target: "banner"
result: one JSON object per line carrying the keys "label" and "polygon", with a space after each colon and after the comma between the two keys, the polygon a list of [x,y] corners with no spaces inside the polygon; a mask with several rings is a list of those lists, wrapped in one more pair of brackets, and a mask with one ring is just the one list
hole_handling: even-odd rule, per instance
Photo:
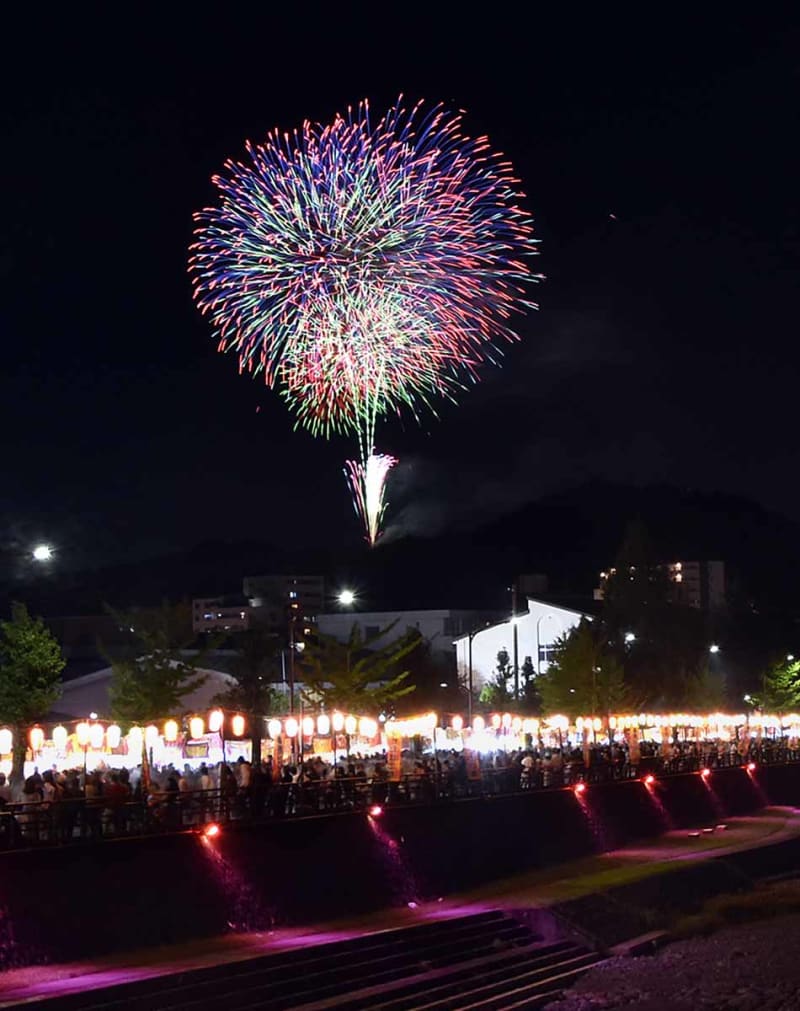
{"label": "banner", "polygon": [[395,782],[399,782],[402,776],[402,736],[395,734],[387,734],[387,767],[389,780]]}

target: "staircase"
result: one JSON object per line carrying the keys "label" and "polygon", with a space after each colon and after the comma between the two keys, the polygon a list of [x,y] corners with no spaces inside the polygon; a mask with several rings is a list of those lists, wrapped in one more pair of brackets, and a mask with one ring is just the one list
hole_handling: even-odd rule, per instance
{"label": "staircase", "polygon": [[601,957],[575,940],[544,941],[505,911],[489,911],[302,949],[296,949],[242,961],[42,1000],[26,1001],[24,1007],[60,1011],[116,1011],[123,1008],[147,1011],[199,1011],[213,1007],[228,1011],[251,1009],[319,1011],[323,1009],[385,1011],[449,1009],[462,1011],[540,1007],[555,998]]}

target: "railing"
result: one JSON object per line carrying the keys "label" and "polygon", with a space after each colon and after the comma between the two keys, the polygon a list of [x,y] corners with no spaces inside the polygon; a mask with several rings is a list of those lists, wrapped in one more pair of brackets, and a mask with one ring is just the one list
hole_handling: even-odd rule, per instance
{"label": "railing", "polygon": [[591,784],[630,780],[650,774],[662,778],[701,770],[737,767],[752,762],[760,764],[786,764],[800,762],[800,748],[783,741],[752,746],[747,753],[691,750],[669,758],[643,755],[637,764],[631,764],[623,754],[615,762],[603,751],[594,752],[588,769],[582,760],[568,759],[561,764],[538,760],[530,770],[519,763],[520,755],[506,767],[483,767],[472,779],[464,766],[452,771],[445,765],[394,781],[360,775],[274,783],[256,775],[248,788],[152,792],[142,799],[121,802],[109,797],[66,797],[58,800],[0,804],[0,850],[112,840],[127,837],[200,830],[210,823],[255,822],[368,810],[375,805],[393,807],[566,788],[579,782]]}

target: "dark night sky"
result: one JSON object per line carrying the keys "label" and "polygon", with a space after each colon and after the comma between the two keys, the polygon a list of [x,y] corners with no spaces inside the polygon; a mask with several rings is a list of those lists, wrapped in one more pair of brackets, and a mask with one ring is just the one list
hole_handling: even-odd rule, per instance
{"label": "dark night sky", "polygon": [[77,562],[143,555],[217,536],[357,542],[360,535],[340,470],[350,444],[297,434],[277,395],[238,375],[234,359],[216,355],[208,326],[193,307],[185,266],[194,210],[212,200],[211,174],[274,125],[291,129],[305,117],[323,119],[366,96],[377,109],[401,93],[466,109],[466,130],[485,133],[510,157],[524,184],[541,238],[539,312],[520,324],[525,341],[457,407],[443,407],[438,421],[383,424],[378,445],[403,459],[390,491],[392,532],[433,533],[443,525],[473,523],[595,475],[623,482],[661,481],[743,494],[800,518],[796,401],[798,365],[798,20],[780,12],[736,20],[670,10],[644,7],[624,18],[604,4],[593,20],[583,20],[577,6],[561,18],[470,16],[468,5],[410,6],[304,5],[297,15],[252,14],[259,5],[230,4],[206,18],[143,5],[66,8],[6,25],[3,77],[3,225],[0,237],[0,327],[3,339],[4,522],[7,540],[46,536]]}

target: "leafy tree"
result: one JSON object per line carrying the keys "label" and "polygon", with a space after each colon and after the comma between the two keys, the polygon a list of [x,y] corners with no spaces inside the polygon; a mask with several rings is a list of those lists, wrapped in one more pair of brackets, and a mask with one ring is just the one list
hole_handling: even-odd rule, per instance
{"label": "leafy tree", "polygon": [[782,713],[796,711],[800,706],[800,659],[786,660],[775,664],[765,673],[762,682],[762,691],[751,699],[753,704],[764,711]]}
{"label": "leafy tree", "polygon": [[531,656],[526,656],[520,669],[520,676],[522,692],[521,701],[521,707],[527,715],[537,715],[541,713],[542,701],[537,682],[537,675]]}
{"label": "leafy tree", "polygon": [[239,633],[235,636],[236,654],[229,673],[235,682],[226,690],[213,696],[212,703],[226,709],[242,712],[249,717],[254,761],[258,761],[260,756],[263,718],[271,713],[279,704],[280,695],[271,687],[281,649],[280,638],[264,629],[256,627]]}
{"label": "leafy tree", "polygon": [[11,726],[14,738],[11,777],[11,782],[16,785],[22,780],[28,728],[38,720],[42,720],[61,694],[60,676],[65,664],[60,646],[40,618],[31,618],[24,604],[13,603],[11,620],[0,621],[0,722]]}
{"label": "leafy tree", "polygon": [[398,672],[398,666],[418,645],[421,637],[417,630],[411,629],[399,639],[375,648],[377,642],[387,636],[395,626],[396,622],[370,636],[363,636],[359,624],[353,623],[347,642],[341,642],[334,637],[316,631],[308,638],[299,662],[305,685],[302,696],[311,703],[320,702],[329,710],[336,708],[353,712],[378,713],[391,703],[413,692],[416,685],[409,683],[410,673],[407,669]]}
{"label": "leafy tree", "polygon": [[514,700],[513,688],[508,688],[513,676],[513,668],[510,663],[509,652],[503,648],[497,653],[497,665],[492,679],[485,684],[480,694],[480,702],[492,709],[508,709]]}
{"label": "leafy tree", "polygon": [[557,641],[555,655],[547,672],[538,679],[544,710],[550,714],[561,713],[574,718],[579,715],[607,714],[625,710],[631,705],[630,692],[625,683],[623,671],[614,654],[607,646],[603,628],[583,619],[576,627]]}
{"label": "leafy tree", "polygon": [[183,652],[195,642],[191,627],[191,611],[187,604],[171,605],[165,601],[160,608],[144,609],[127,613],[110,611],[120,626],[129,629],[136,643],[135,656],[112,658],[112,679],[110,689],[111,710],[114,718],[125,724],[140,723],[182,713],[184,698],[199,688],[206,680],[206,675],[198,675],[206,650],[188,660]]}

